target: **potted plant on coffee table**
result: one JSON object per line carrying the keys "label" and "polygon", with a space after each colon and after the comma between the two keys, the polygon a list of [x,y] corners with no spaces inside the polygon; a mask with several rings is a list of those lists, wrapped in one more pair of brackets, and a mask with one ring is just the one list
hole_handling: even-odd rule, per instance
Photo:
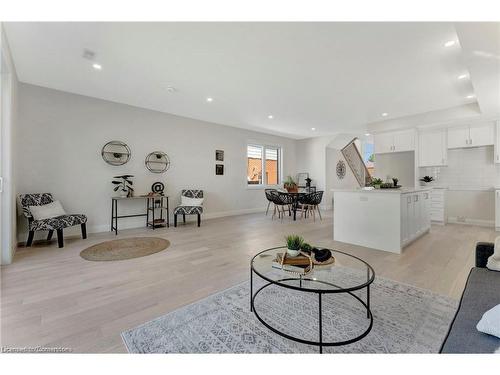
{"label": "potted plant on coffee table", "polygon": [[304,238],[298,235],[289,235],[285,237],[287,246],[287,255],[291,257],[295,257],[299,255],[301,251],[301,249],[304,243]]}
{"label": "potted plant on coffee table", "polygon": [[284,187],[289,193],[296,192],[294,193],[298,192],[298,186],[297,184],[291,176],[287,176],[287,177],[284,182]]}

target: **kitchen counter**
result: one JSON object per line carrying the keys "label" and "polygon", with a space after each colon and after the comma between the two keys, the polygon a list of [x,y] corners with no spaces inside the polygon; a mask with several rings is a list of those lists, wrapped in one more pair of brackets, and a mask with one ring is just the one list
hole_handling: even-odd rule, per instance
{"label": "kitchen counter", "polygon": [[431,224],[430,213],[432,187],[410,187],[398,189],[375,189],[371,190],[355,189],[333,189],[334,217],[333,224],[334,240],[400,254],[404,247],[428,232]]}

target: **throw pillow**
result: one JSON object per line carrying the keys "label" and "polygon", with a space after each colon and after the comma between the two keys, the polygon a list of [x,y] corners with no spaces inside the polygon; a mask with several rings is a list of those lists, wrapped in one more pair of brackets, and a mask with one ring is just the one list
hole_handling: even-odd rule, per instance
{"label": "throw pillow", "polygon": [[183,196],[181,196],[181,205],[184,206],[201,206],[203,203],[204,198],[191,198]]}
{"label": "throw pillow", "polygon": [[495,241],[494,249],[494,253],[488,259],[486,267],[491,270],[498,271],[500,271],[500,237],[497,237]]}
{"label": "throw pillow", "polygon": [[55,201],[48,204],[37,206],[30,206],[29,208],[34,220],[42,220],[64,215],[66,214],[60,202],[59,201]]}
{"label": "throw pillow", "polygon": [[477,330],[484,333],[495,336],[500,338],[500,304],[491,309],[484,313],[481,319],[477,325]]}

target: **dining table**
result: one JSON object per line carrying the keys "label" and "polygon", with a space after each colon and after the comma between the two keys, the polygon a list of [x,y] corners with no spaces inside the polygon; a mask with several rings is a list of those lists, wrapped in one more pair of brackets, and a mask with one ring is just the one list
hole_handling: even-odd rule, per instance
{"label": "dining table", "polygon": [[283,189],[278,189],[279,192],[285,194],[289,195],[292,199],[293,203],[292,202],[293,221],[296,221],[296,215],[298,207],[300,197],[310,193],[310,191],[306,191],[304,189],[303,191],[291,192],[288,191]]}

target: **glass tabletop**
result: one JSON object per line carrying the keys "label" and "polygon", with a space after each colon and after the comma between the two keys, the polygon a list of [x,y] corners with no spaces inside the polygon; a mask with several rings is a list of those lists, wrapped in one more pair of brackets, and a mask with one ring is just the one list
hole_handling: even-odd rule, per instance
{"label": "glass tabletop", "polygon": [[286,246],[268,249],[261,252],[254,256],[251,261],[251,268],[253,272],[269,282],[288,288],[306,291],[326,293],[337,293],[348,292],[364,288],[373,282],[375,275],[373,268],[367,263],[361,259],[357,257],[338,250],[330,249],[331,253],[335,260],[332,264],[324,265],[315,265],[310,273],[304,275],[300,275],[282,270],[276,260],[278,255],[286,252]]}

